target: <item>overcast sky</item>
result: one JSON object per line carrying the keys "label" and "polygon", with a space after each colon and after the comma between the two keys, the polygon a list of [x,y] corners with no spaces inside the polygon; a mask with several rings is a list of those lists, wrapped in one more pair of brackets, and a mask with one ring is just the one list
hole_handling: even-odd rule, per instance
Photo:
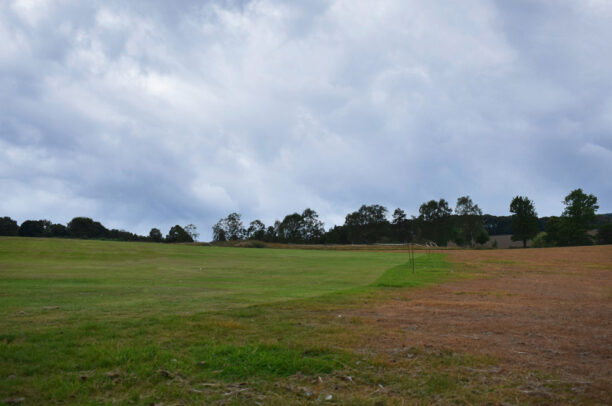
{"label": "overcast sky", "polygon": [[308,206],[319,212],[327,227],[343,223],[346,213],[375,202],[416,216],[421,202],[445,197],[453,207],[458,196],[469,195],[487,214],[506,215],[513,195],[526,195],[534,200],[539,215],[560,215],[564,196],[577,187],[598,197],[602,212],[612,212],[612,0],[422,1],[418,0],[240,1],[117,1],[3,0],[0,5],[0,214],[19,220],[44,218],[63,223],[76,216],[90,216],[108,226],[146,234],[154,226],[166,233],[171,225],[194,223],[206,240],[215,221],[233,211],[241,212],[246,223],[258,217],[267,224]]}

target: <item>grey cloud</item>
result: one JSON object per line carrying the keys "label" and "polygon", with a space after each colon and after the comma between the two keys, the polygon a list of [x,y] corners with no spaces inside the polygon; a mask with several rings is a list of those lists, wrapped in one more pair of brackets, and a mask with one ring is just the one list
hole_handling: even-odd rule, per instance
{"label": "grey cloud", "polygon": [[512,195],[529,194],[541,215],[559,214],[563,196],[578,186],[600,197],[602,211],[612,212],[612,135],[612,50],[605,43],[612,35],[612,8],[600,1],[468,1],[460,5],[387,0],[368,4],[345,0],[297,3],[270,0],[252,1],[169,2],[161,1],[62,3],[15,0],[0,4],[0,170],[0,187],[13,193],[0,204],[1,214],[23,219],[43,217],[64,222],[77,215],[90,215],[109,225],[146,233],[149,228],[194,222],[207,238],[211,224],[230,211],[241,211],[246,219],[262,218],[266,223],[309,206],[318,210],[329,227],[364,203],[380,203],[416,214],[422,201],[443,197],[451,201],[467,193],[488,213],[505,214]]}

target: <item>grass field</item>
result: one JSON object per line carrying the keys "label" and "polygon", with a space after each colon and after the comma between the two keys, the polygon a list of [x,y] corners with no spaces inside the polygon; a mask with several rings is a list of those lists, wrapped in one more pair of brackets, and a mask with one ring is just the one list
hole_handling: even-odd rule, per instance
{"label": "grass field", "polygon": [[245,249],[175,245],[76,240],[0,238],[1,290],[11,295],[3,295],[0,302],[4,314],[26,310],[31,313],[46,306],[60,306],[72,316],[83,311],[89,318],[93,312],[136,315],[210,311],[255,304],[310,297],[354,288],[371,284],[388,269],[407,261],[406,254],[363,253],[328,251]]}
{"label": "grass field", "polygon": [[[367,296],[376,284],[424,283],[444,277],[444,272],[432,272],[418,279],[400,271],[408,256],[402,253],[249,249],[51,239],[0,238],[0,391],[3,399],[23,399],[23,404],[60,403],[155,403],[161,400],[198,401],[204,397],[200,393],[166,385],[168,380],[159,371],[182,371],[196,379],[211,378],[229,381],[261,376],[285,376],[297,373],[316,375],[337,369],[339,358],[345,359],[345,354],[335,352],[323,341],[300,342],[299,336],[310,332],[291,317],[278,318],[270,305],[276,303],[294,306],[302,312],[309,307],[308,297],[335,303],[356,295]],[[215,390],[203,399],[215,399]],[[260,309],[256,304],[269,306]]]}
{"label": "grass field", "polygon": [[[547,403],[551,398],[533,398],[520,389],[537,377],[559,383],[549,370],[506,369],[502,377],[496,372],[503,359],[479,351],[453,350],[451,343],[430,346],[418,333],[424,329],[405,320],[398,324],[394,308],[419,309],[419,296],[443,282],[466,283],[482,280],[483,267],[507,265],[504,258],[486,258],[478,265],[474,259],[449,262],[446,254],[417,254],[416,273],[412,274],[405,251],[381,252],[281,249],[255,249],[48,239],[0,238],[0,403],[29,405],[52,404],[98,405],[103,404],[168,405],[207,404],[308,404],[313,402],[368,405],[450,403],[454,404]],[[560,399],[586,399],[564,384],[552,384]],[[440,326],[452,323],[447,309],[430,312]],[[473,295],[455,294],[461,300]],[[520,259],[512,258],[512,264],[520,264]],[[461,293],[472,291],[463,285]]]}

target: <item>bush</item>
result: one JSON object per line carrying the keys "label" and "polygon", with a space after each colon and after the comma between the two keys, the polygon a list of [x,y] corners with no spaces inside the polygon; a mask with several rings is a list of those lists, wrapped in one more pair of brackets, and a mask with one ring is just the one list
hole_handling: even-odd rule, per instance
{"label": "bush", "polygon": [[549,242],[548,233],[546,232],[541,232],[535,236],[532,241],[532,245],[530,245],[534,248],[540,248],[549,247],[553,245]]}
{"label": "bush", "polygon": [[495,239],[494,239],[491,245],[491,246],[493,249],[497,249],[498,247],[498,241]]}
{"label": "bush", "polygon": [[483,228],[479,231],[479,232],[476,237],[476,242],[481,245],[483,245],[487,243],[490,239],[490,237],[487,231]]}

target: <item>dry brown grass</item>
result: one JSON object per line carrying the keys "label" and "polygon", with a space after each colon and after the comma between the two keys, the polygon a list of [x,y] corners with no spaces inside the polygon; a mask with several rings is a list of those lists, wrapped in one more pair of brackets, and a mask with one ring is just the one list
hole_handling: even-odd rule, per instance
{"label": "dry brown grass", "polygon": [[486,273],[487,278],[464,280],[421,290],[405,290],[390,300],[375,304],[372,308],[355,311],[351,316],[365,319],[376,324],[385,333],[364,340],[363,347],[378,351],[386,351],[409,346],[443,348],[458,352],[492,356],[501,360],[508,371],[546,371],[552,373],[594,402],[608,403],[612,397],[612,246],[586,247],[515,250],[461,251],[447,251],[450,259],[459,266],[477,268]]}

